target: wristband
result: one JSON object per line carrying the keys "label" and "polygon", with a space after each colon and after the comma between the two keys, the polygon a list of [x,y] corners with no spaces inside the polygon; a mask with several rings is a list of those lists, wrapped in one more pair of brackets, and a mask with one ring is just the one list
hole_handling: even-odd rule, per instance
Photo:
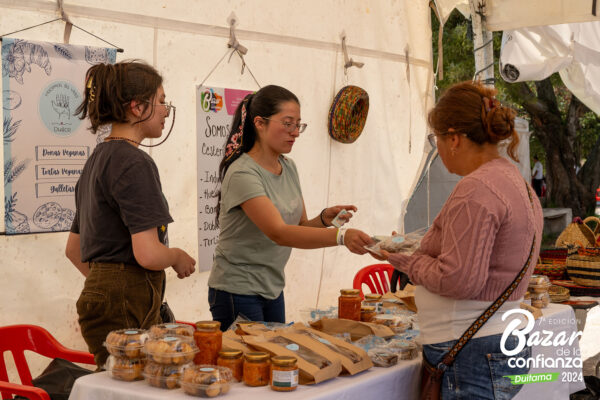
{"label": "wristband", "polygon": [[321,212],[320,214],[320,218],[321,222],[323,225],[323,226],[328,227],[328,226],[325,221],[323,217],[323,213],[327,210],[326,209],[325,207]]}
{"label": "wristband", "polygon": [[347,229],[341,228],[339,228],[337,232],[336,239],[336,243],[339,245],[345,245],[344,238],[346,230]]}

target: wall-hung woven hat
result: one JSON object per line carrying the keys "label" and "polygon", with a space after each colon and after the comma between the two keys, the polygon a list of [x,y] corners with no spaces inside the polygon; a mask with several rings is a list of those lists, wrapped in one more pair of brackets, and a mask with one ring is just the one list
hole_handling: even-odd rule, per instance
{"label": "wall-hung woven hat", "polygon": [[328,130],[329,134],[333,139],[343,143],[353,143],[361,134],[365,124],[369,107],[369,97],[367,92],[359,87],[350,85],[343,88],[336,95],[329,111],[328,122]]}

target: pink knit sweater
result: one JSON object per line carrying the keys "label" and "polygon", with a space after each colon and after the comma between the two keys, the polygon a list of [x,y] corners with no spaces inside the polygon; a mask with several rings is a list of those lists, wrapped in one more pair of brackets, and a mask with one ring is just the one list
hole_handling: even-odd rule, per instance
{"label": "pink knit sweater", "polygon": [[455,299],[494,301],[514,279],[527,259],[534,234],[535,238],[534,256],[527,274],[509,300],[518,300],[525,292],[539,253],[543,224],[542,210],[534,191],[529,187],[533,200],[532,208],[525,181],[516,167],[503,157],[486,163],[459,181],[422,241],[420,249],[411,256],[394,254],[389,257],[389,262],[398,269],[408,274],[414,284],[423,286],[429,291],[439,295]]}

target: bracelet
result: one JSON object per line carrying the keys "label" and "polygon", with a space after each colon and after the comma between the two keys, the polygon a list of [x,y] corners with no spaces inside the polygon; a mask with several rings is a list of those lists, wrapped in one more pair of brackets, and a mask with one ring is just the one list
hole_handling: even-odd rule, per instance
{"label": "bracelet", "polygon": [[326,208],[325,208],[321,211],[320,216],[321,223],[326,227],[328,227],[331,225],[327,225],[323,217],[323,213],[325,212]]}

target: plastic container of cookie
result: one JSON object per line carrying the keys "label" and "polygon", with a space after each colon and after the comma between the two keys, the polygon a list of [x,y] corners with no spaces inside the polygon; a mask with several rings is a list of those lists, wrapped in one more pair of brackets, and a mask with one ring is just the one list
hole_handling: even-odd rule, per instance
{"label": "plastic container of cookie", "polygon": [[161,364],[181,365],[189,363],[193,361],[195,355],[198,351],[198,347],[197,347],[193,337],[183,336],[166,336],[161,338],[153,338],[148,340],[145,345],[143,350],[145,354],[147,354],[149,360]]}
{"label": "plastic container of cookie", "polygon": [[528,287],[528,291],[532,293],[542,293],[547,292],[551,285],[551,283],[548,276],[542,275],[532,275]]}
{"label": "plastic container of cookie", "polygon": [[146,341],[148,340],[148,334],[146,330],[134,329],[123,329],[112,331],[108,334],[104,345],[109,353],[117,357],[125,357],[133,359],[138,358],[145,357],[145,355],[142,351]]}
{"label": "plastic container of cookie", "polygon": [[152,326],[149,330],[149,334],[151,338],[161,338],[167,336],[186,336],[193,337],[195,328],[191,325],[176,323],[165,323]]}
{"label": "plastic container of cookie", "polygon": [[542,293],[532,293],[531,296],[531,304],[533,307],[540,308],[545,308],[549,305],[550,301],[550,297],[548,292],[544,292]]}
{"label": "plastic container of cookie", "polygon": [[184,368],[189,365],[160,364],[149,361],[146,365],[143,371],[143,377],[149,385],[160,388],[169,389],[175,389],[180,387],[180,381]]}
{"label": "plastic container of cookie", "polygon": [[110,355],[107,360],[104,367],[107,371],[110,377],[117,380],[128,381],[140,380],[143,379],[143,372],[146,362],[146,358],[138,358],[134,359],[123,357],[117,357],[113,355]]}
{"label": "plastic container of cookie", "polygon": [[185,393],[194,396],[207,398],[220,396],[225,394],[230,390],[230,386],[233,378],[231,370],[229,368],[211,365],[205,365],[201,364],[188,367],[184,369],[182,378],[180,384]]}

